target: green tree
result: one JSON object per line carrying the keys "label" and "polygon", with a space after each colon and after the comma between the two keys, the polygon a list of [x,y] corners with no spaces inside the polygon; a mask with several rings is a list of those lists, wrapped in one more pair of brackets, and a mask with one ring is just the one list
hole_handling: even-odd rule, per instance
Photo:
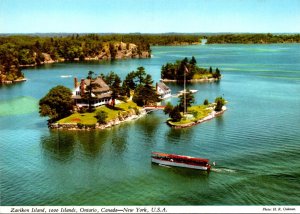
{"label": "green tree", "polygon": [[138,80],[139,85],[140,84],[144,83],[144,82],[146,75],[145,68],[143,67],[138,67],[136,73],[135,71],[135,76]]}
{"label": "green tree", "polygon": [[181,120],[182,116],[180,112],[180,108],[179,106],[175,106],[170,112],[169,115],[173,122],[179,122]]}
{"label": "green tree", "polygon": [[[179,101],[179,107],[180,111],[182,111],[183,112],[185,108],[184,103],[186,103],[186,108],[191,107],[192,105],[195,101],[195,100],[194,96],[190,90],[187,90],[186,92],[186,96],[183,95],[185,94],[180,95],[179,98],[180,98]],[[187,101],[184,101],[185,100]]]}
{"label": "green tree", "polygon": [[203,103],[204,105],[208,105],[209,103],[208,99],[205,99]]}
{"label": "green tree", "polygon": [[224,106],[225,102],[226,102],[224,98],[220,97],[217,97],[215,100],[216,105],[215,110],[216,111],[221,111],[223,106]]}
{"label": "green tree", "polygon": [[197,62],[194,56],[193,55],[190,61],[191,66],[192,65],[196,65],[197,63]]}
{"label": "green tree", "polygon": [[107,123],[106,122],[107,117],[108,119],[108,113],[102,110],[96,112],[96,116],[95,116],[98,122],[98,123],[103,124]]}
{"label": "green tree", "polygon": [[218,79],[219,78],[221,77],[221,74],[219,69],[217,68],[216,67],[216,71],[213,75],[213,77]]}
{"label": "green tree", "polygon": [[88,93],[84,95],[87,99],[89,104],[88,110],[90,111],[88,112],[92,112],[93,111],[92,106],[92,102],[94,99],[92,95],[92,91],[98,87],[99,87],[99,84],[94,81],[96,80],[92,77],[96,74],[92,71],[89,71],[88,74],[87,79],[89,80],[89,84],[86,87],[86,91],[87,89]]}
{"label": "green tree", "polygon": [[126,75],[126,76],[124,81],[126,85],[129,89],[134,90],[136,88],[136,84],[134,80],[136,75],[135,76],[135,72],[133,71],[129,73]]}
{"label": "green tree", "polygon": [[120,83],[121,85],[121,80],[119,76],[117,75],[116,74],[112,85],[111,87],[112,91],[113,106],[115,106],[115,98],[116,100],[119,96],[121,92],[121,88]]}
{"label": "green tree", "polygon": [[72,94],[71,90],[63,86],[59,85],[51,89],[39,102],[39,110],[40,116],[47,116],[52,120],[56,120],[67,116],[71,114],[71,110],[73,109],[73,102],[72,97],[71,99]]}
{"label": "green tree", "polygon": [[163,111],[164,111],[165,114],[170,114],[170,113],[173,109],[174,108],[172,104],[169,102],[168,102],[165,107]]}

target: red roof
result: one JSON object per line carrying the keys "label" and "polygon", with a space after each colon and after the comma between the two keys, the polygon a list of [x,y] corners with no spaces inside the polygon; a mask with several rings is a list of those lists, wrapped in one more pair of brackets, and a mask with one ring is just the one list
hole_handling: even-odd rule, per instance
{"label": "red roof", "polygon": [[171,158],[173,159],[177,159],[188,160],[195,161],[204,162],[208,163],[209,161],[209,159],[200,158],[188,156],[179,155],[175,154],[169,154],[157,152],[152,152],[152,155],[158,156]]}

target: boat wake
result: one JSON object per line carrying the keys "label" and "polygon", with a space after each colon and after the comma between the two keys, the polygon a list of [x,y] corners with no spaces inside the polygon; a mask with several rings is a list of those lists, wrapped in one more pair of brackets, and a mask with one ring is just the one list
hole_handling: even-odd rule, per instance
{"label": "boat wake", "polygon": [[225,168],[211,168],[211,171],[215,172],[224,173],[235,173],[236,171],[236,170]]}
{"label": "boat wake", "polygon": [[71,75],[62,75],[59,77],[64,78],[69,78],[73,76]]}

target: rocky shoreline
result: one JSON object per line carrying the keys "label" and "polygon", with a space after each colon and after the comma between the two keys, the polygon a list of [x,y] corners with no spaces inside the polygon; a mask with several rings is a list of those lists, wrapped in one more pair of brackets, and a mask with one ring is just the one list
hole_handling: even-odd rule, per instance
{"label": "rocky shoreline", "polygon": [[27,81],[27,79],[25,78],[21,78],[23,79],[9,80],[4,80],[0,82],[0,84],[11,84],[21,82]]}
{"label": "rocky shoreline", "polygon": [[199,124],[210,120],[216,117],[221,115],[227,110],[226,106],[223,106],[221,111],[217,112],[216,111],[212,111],[209,115],[197,121],[185,124],[177,125],[175,125],[171,123],[168,121],[167,120],[167,124],[176,129],[185,128],[191,127]]}
{"label": "rocky shoreline", "polygon": [[90,125],[86,125],[78,123],[51,123],[47,126],[51,129],[56,129],[75,130],[92,130],[96,129],[101,130],[111,128],[122,123],[131,121],[136,120],[146,115],[147,114],[145,110],[143,108],[142,111],[141,109],[137,115],[135,112],[136,111],[132,111],[128,114],[122,117],[117,118],[108,122],[105,124],[100,124],[98,123]]}

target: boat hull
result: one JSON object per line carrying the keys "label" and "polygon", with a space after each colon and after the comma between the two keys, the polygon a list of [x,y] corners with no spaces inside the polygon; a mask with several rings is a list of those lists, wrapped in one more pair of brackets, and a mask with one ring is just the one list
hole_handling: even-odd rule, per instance
{"label": "boat hull", "polygon": [[193,165],[184,163],[180,163],[172,161],[163,160],[154,158],[152,158],[152,163],[160,164],[162,165],[178,167],[187,168],[195,169],[199,170],[208,171],[210,170],[210,166],[205,166]]}

